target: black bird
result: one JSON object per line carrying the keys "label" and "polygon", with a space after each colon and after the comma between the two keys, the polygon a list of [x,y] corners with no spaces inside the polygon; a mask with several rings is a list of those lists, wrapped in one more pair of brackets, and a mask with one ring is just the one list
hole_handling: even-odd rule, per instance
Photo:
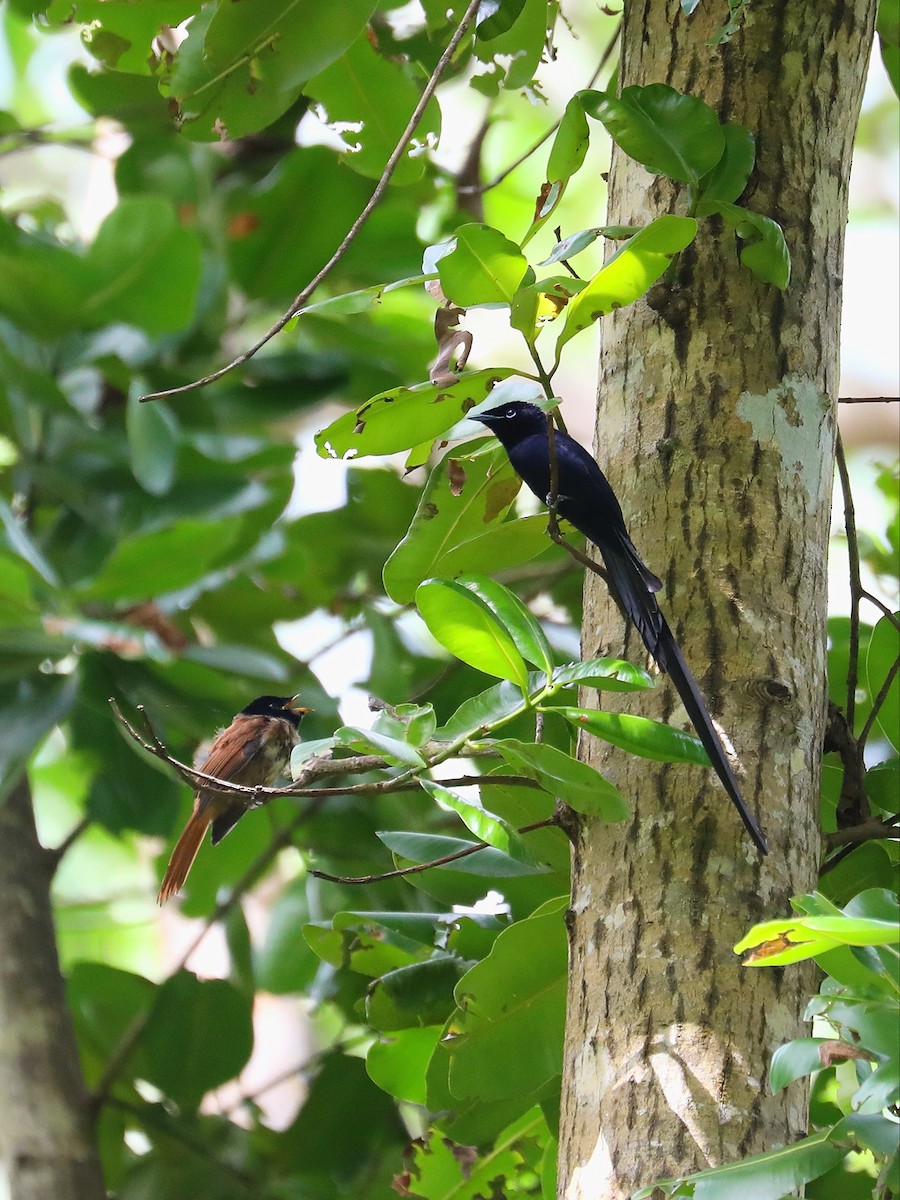
{"label": "black bird", "polygon": [[[253,700],[235,716],[231,723],[217,734],[208,753],[196,769],[223,781],[250,787],[271,785],[287,769],[292,748],[299,742],[297,731],[302,716],[311,710],[300,705],[298,696],[290,697],[266,695]],[[208,827],[212,826],[211,841],[215,846],[252,805],[249,797],[200,789],[196,794],[193,811],[171,855],[158,895],[158,903],[163,904],[182,887],[193,864]]]}
{"label": "black bird", "polygon": [[[557,469],[557,512],[590,539],[602,554],[613,598],[626,618],[633,622],[660,670],[670,676],[718,776],[760,853],[767,854],[767,840],[747,807],[700,690],[661,611],[655,595],[663,583],[644,565],[626,530],[622,510],[609,483],[590,453],[563,431],[554,432]],[[546,414],[534,404],[512,402],[468,416],[490,428],[504,447],[517,474],[543,503],[549,502],[551,489],[550,450]]]}

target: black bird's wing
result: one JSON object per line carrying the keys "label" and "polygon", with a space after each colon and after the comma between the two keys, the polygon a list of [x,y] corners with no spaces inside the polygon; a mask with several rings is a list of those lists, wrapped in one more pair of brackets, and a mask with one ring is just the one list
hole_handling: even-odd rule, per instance
{"label": "black bird's wing", "polygon": [[[660,670],[669,675],[719,778],[756,846],[763,854],[767,853],[767,841],[754,817],[748,809],[701,692],[654,596],[663,584],[642,561],[627,532],[621,508],[610,484],[591,455],[565,432],[555,432],[557,467],[557,507],[559,514],[581,531],[601,552],[615,602],[628,620],[633,623]],[[549,442],[546,434],[533,433],[518,443],[506,445],[513,466],[530,489],[545,503],[550,493]]]}

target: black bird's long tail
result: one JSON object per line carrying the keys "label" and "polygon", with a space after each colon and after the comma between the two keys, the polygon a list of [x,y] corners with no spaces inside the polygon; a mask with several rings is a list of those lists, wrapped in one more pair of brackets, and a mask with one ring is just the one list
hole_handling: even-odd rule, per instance
{"label": "black bird's long tail", "polygon": [[767,840],[745,802],[738,783],[698,685],[659,607],[654,593],[661,584],[643,564],[629,539],[620,547],[610,548],[606,537],[607,546],[600,545],[614,598],[626,617],[633,622],[649,652],[661,670],[669,675],[718,777],[737,810],[749,834],[762,854],[768,853]]}

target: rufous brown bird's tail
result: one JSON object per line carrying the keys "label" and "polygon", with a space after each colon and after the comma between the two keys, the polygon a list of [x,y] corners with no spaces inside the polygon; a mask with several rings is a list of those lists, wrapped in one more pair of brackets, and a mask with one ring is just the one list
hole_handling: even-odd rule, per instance
{"label": "rufous brown bird's tail", "polygon": [[213,815],[209,806],[195,809],[188,821],[173,850],[158,895],[158,905],[164,904],[181,889],[190,871]]}

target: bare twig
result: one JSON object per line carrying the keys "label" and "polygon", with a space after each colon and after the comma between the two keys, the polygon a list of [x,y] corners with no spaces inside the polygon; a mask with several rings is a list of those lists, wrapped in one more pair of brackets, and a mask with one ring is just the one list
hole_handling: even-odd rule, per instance
{"label": "bare twig", "polygon": [[108,1102],[114,1107],[130,1115],[143,1126],[153,1129],[159,1134],[181,1145],[194,1154],[201,1160],[216,1168],[224,1175],[230,1176],[240,1187],[242,1192],[252,1184],[253,1180],[248,1172],[237,1167],[223,1155],[214,1151],[211,1146],[190,1132],[191,1127],[187,1122],[172,1120],[161,1106],[148,1103],[141,1105],[135,1104],[117,1095],[109,1095]]}
{"label": "bare twig", "polygon": [[[406,774],[368,782],[335,787],[310,786],[315,779],[337,775],[358,774],[392,768],[385,760],[375,755],[360,755],[344,758],[313,757],[294,782],[284,787],[245,786],[210,775],[188,766],[172,756],[157,735],[142,705],[136,706],[148,731],[149,741],[142,737],[123,714],[114,698],[110,698],[109,702],[115,716],[129,735],[148,752],[167,764],[193,789],[250,798],[248,807],[260,807],[275,798],[292,797],[316,800],[348,795],[376,795],[391,792],[418,790],[421,786],[418,777]],[[529,787],[540,787],[535,781],[516,775],[490,775],[474,774],[439,780],[445,786],[511,785]],[[465,750],[465,757],[496,758],[497,752],[489,748],[473,748]],[[446,747],[439,743],[441,755]]]}
{"label": "bare twig", "polygon": [[873,698],[871,711],[869,713],[857,740],[859,747],[860,756],[862,756],[867,739],[877,717],[878,713],[885,703],[891,687],[900,669],[900,657],[891,666],[876,697]]}
{"label": "bare twig", "polygon": [[207,385],[221,378],[250,359],[285,327],[344,256],[384,194],[392,176],[404,153],[426,108],[478,9],[480,0],[470,0],[464,14],[426,84],[407,125],[390,156],[370,198],[332,256],[294,300],[288,309],[258,341],[223,367],[190,383],[141,396],[141,403],[181,394]]}
{"label": "bare twig", "polygon": [[[355,877],[337,876],[310,868],[308,874],[327,881],[349,885],[363,885],[419,873],[446,865],[489,847],[490,843],[478,841],[460,850],[424,863],[377,874]],[[516,832],[524,834],[540,828],[554,827],[559,824],[558,817],[554,816],[520,827]]]}
{"label": "bare twig", "polygon": [[836,812],[836,818],[839,829],[855,826],[869,815],[864,780],[865,771],[863,758],[856,740],[842,710],[830,701],[828,707],[828,724],[825,731],[823,752],[836,752],[840,757],[843,770]]}
{"label": "bare twig", "polygon": [[48,852],[51,869],[55,871],[64,856],[72,846],[93,823],[93,818],[87,816],[81,819],[58,845],[52,848]]}
{"label": "bare twig", "polygon": [[[195,790],[203,789],[222,794],[248,797],[252,802],[249,807],[256,807],[275,797],[292,795],[310,798],[320,795],[344,794],[347,789],[323,789],[309,787],[310,781],[323,775],[356,774],[387,768],[388,764],[382,758],[372,755],[362,755],[339,759],[312,758],[294,783],[284,788],[254,786],[249,787],[212,776],[185,764],[171,755],[156,733],[143,706],[135,706],[148,731],[149,741],[139,733],[123,714],[114,698],[110,698],[109,702],[115,716],[126,731],[144,750],[171,766],[182,779]],[[365,790],[378,790],[375,785],[363,785],[349,788],[351,792],[361,787]]]}
{"label": "bare twig", "polygon": [[900,397],[885,397],[840,397],[838,403],[843,404],[889,403],[900,403]]}
{"label": "bare twig", "polygon": [[861,599],[864,599],[880,610],[883,616],[887,618],[894,628],[900,630],[900,618],[895,614],[891,608],[880,599],[863,588],[860,593]]}
{"label": "bare twig", "polygon": [[845,711],[847,724],[852,734],[854,728],[859,649],[859,605],[862,589],[859,550],[854,505],[849,472],[840,431],[838,431],[836,441],[836,459],[844,503],[845,532],[848,548],[851,602],[849,641],[849,659]]}
{"label": "bare twig", "polygon": [[[899,816],[892,816],[884,819],[872,818],[860,824],[825,835],[826,845],[831,849],[839,847],[853,847],[871,840],[900,837]],[[833,859],[822,869],[825,870],[834,865]]]}

